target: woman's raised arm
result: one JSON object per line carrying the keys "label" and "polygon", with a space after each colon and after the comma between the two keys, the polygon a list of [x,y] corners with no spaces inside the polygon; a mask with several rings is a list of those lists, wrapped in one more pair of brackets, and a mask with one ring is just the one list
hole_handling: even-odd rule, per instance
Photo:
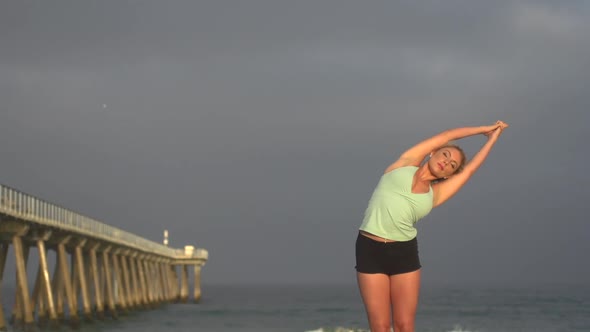
{"label": "woman's raised arm", "polygon": [[499,126],[495,129],[493,131],[484,133],[488,138],[487,142],[482,147],[475,155],[465,166],[461,172],[452,176],[445,180],[432,185],[434,196],[433,206],[439,206],[459,191],[462,187],[483,163],[489,154],[493,146],[496,142],[503,130],[509,126],[503,122],[500,122]]}
{"label": "woman's raised arm", "polygon": [[489,133],[501,126],[502,121],[499,121],[494,124],[486,126],[466,127],[451,129],[446,130],[436,135],[424,140],[405,151],[397,160],[388,167],[385,172],[387,172],[398,167],[414,165],[419,165],[428,154],[452,141],[470,136]]}

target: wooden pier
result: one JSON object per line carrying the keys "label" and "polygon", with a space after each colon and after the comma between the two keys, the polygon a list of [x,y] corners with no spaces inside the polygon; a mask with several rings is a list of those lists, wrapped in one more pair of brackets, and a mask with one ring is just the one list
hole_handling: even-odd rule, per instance
{"label": "wooden pier", "polygon": [[[107,316],[115,319],[121,314],[134,310],[154,308],[165,303],[189,301],[189,267],[194,268],[193,301],[198,302],[201,296],[200,273],[208,258],[208,252],[204,249],[196,249],[192,246],[187,246],[183,249],[176,249],[143,238],[112,226],[105,224],[0,184],[0,287],[3,280],[8,254],[11,247],[14,254],[16,277],[16,294],[10,318],[10,322],[19,330],[30,330],[34,325],[53,326],[66,322],[76,327],[82,320],[103,319]],[[3,307],[0,294],[0,331],[7,331],[7,313]],[[37,253],[38,266],[27,266],[31,250]]]}

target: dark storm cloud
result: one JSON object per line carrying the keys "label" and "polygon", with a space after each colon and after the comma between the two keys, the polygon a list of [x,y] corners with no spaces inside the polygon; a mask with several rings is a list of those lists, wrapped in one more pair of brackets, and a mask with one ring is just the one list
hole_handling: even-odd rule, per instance
{"label": "dark storm cloud", "polygon": [[[210,249],[211,259],[203,272],[204,282],[353,282],[353,240],[368,198],[381,172],[405,147],[449,127],[486,124],[501,118],[511,124],[484,166],[459,195],[419,223],[422,259],[425,263],[425,278],[442,281],[568,280],[580,282],[590,278],[589,268],[576,263],[578,253],[589,251],[583,206],[588,198],[585,143],[589,101],[586,92],[589,81],[588,7],[582,2],[495,2],[437,1],[373,3],[346,1],[280,2],[274,1],[124,2],[5,2],[0,15],[0,139],[3,155],[2,182],[159,242],[163,228],[170,229],[172,245],[194,244]],[[460,141],[471,156],[484,141],[483,136]]]}

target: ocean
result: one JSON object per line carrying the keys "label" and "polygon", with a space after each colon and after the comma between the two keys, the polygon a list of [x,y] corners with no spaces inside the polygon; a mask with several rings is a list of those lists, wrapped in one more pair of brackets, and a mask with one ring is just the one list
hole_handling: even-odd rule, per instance
{"label": "ocean", "polygon": [[[280,332],[284,331],[303,332],[353,332],[368,331],[365,313],[356,285],[211,285],[204,284],[201,303],[171,304],[152,310],[134,312],[115,321],[110,319],[83,324],[79,332],[115,331],[124,332],[196,331],[217,332]],[[422,288],[416,322],[416,331],[429,332],[559,332],[590,331],[590,286],[567,286],[563,285],[514,287],[460,286],[433,286],[424,284]],[[8,300],[3,298],[5,312],[9,312]],[[71,331],[70,327],[60,327],[58,331]]]}

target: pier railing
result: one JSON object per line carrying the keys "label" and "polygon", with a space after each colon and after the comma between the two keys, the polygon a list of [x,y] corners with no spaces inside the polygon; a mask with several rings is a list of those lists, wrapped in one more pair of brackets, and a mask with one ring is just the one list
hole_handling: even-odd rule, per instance
{"label": "pier railing", "polygon": [[[97,221],[91,218],[81,215],[70,210],[29,195],[4,185],[0,185],[0,212],[23,220],[57,229],[76,233],[80,235],[106,241],[141,251],[172,258],[185,256],[185,251],[171,248],[109,225]],[[208,259],[208,252],[203,249],[196,249],[193,253],[194,258]]]}

